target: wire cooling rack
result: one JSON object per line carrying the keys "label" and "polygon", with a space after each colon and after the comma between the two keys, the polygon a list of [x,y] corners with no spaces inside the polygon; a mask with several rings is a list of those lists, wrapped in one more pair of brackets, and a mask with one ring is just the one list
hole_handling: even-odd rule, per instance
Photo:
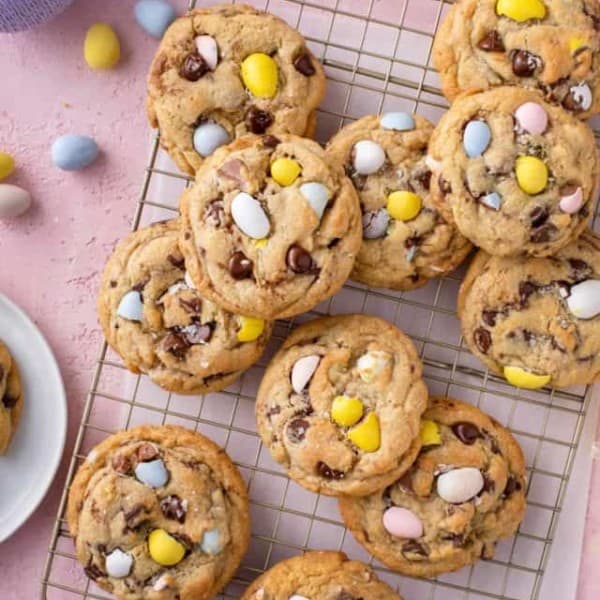
{"label": "wire cooling rack", "polygon": [[[529,600],[537,599],[590,398],[591,389],[527,392],[514,389],[486,371],[463,345],[455,312],[461,271],[430,283],[426,288],[411,293],[371,290],[350,281],[339,294],[293,322],[278,322],[272,343],[260,363],[227,390],[202,397],[183,397],[160,390],[144,376],[131,375],[106,345],[102,347],[86,404],[43,575],[42,598],[49,600],[103,599],[112,597],[89,581],[76,561],[64,516],[67,490],[74,473],[93,445],[116,430],[144,423],[177,423],[201,432],[225,447],[244,475],[250,491],[253,532],[250,548],[235,579],[220,598],[237,598],[248,583],[274,563],[308,549],[339,549],[353,557],[372,563],[380,575],[408,600],[480,600],[484,599]],[[261,444],[254,423],[254,397],[264,366],[294,324],[320,314],[358,312],[378,315],[398,325],[413,338],[423,360],[430,392],[451,395],[474,403],[509,427],[521,444],[528,460],[528,512],[517,536],[498,545],[496,558],[428,582],[398,576],[371,559],[341,524],[335,499],[313,495],[290,481]],[[279,15],[304,33],[313,51],[325,64],[329,82],[328,95],[319,112],[319,140],[324,142],[345,123],[366,114],[390,110],[415,111],[436,122],[447,107],[429,60],[433,35],[450,2],[442,0],[261,0],[250,3]],[[162,154],[154,137],[144,182],[133,220],[133,228],[176,214],[178,188],[189,183]],[[190,2],[191,7],[211,4],[205,1]]]}

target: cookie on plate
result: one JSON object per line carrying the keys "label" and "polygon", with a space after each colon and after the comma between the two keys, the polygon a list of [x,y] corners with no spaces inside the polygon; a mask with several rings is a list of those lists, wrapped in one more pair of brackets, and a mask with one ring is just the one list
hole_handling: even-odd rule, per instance
{"label": "cookie on plate", "polygon": [[379,580],[373,570],[368,566],[358,561],[349,560],[345,553],[329,551],[319,552],[308,552],[304,555],[291,558],[278,563],[254,581],[243,594],[240,600],[327,600],[331,599],[348,600],[354,599],[371,600],[402,600],[386,583]]}
{"label": "cookie on plate", "polygon": [[89,577],[120,600],[140,600],[150,598],[212,598],[232,577],[248,545],[250,532],[247,491],[243,479],[225,452],[211,441],[201,435],[178,426],[154,426],[146,425],[110,436],[93,449],[79,469],[69,491],[67,514],[69,529],[75,540],[76,554]]}
{"label": "cookie on plate", "polygon": [[473,353],[493,371],[504,375],[509,382],[520,387],[537,388],[544,386],[561,387],[577,384],[590,384],[600,379],[600,236],[589,231],[551,258],[499,258],[480,252],[473,261],[460,290],[458,308],[464,338]]}
{"label": "cookie on plate", "polygon": [[359,542],[374,556],[392,569],[410,576],[431,577],[441,573],[457,570],[482,558],[493,558],[496,542],[514,534],[523,518],[526,506],[525,491],[525,465],[522,450],[508,430],[473,406],[449,398],[431,398],[421,428],[423,447],[413,467],[408,474],[388,487],[364,498],[341,497],[339,503],[343,520]]}
{"label": "cookie on plate", "polygon": [[121,241],[107,262],[101,284],[98,305],[99,319],[108,343],[122,357],[129,370],[147,373],[153,381],[166,389],[180,393],[205,393],[225,388],[234,381],[261,356],[271,334],[272,324],[261,320],[229,313],[201,296],[190,282],[178,244],[180,220],[173,220],[154,224],[134,232]]}
{"label": "cookie on plate", "polygon": [[4,454],[7,450],[19,423],[23,406],[23,399],[21,383],[18,368],[7,347],[0,340],[0,455]]}
{"label": "cookie on plate", "polygon": [[598,156],[593,132],[583,123],[559,107],[547,104],[536,91],[504,87],[458,99],[442,118],[432,137],[429,162],[436,174],[432,179],[432,191],[441,209],[454,219],[459,230],[476,245],[493,255],[507,256],[525,254],[535,256],[552,255],[580,235],[590,220],[596,203],[599,171]]}
{"label": "cookie on plate", "polygon": [[267,319],[290,317],[309,310],[341,288],[350,273],[361,242],[361,216],[357,195],[341,166],[328,164],[324,150],[314,141],[289,135],[272,136],[248,136],[216,151],[197,173],[196,182],[182,195],[181,208],[184,227],[181,242],[187,268],[194,283],[203,295],[230,311]]}
{"label": "cookie on plate", "polygon": [[307,489],[327,495],[366,495],[389,484],[410,468],[420,448],[419,428],[421,415],[427,404],[427,389],[421,377],[421,364],[411,340],[394,326],[381,319],[363,315],[346,315],[322,318],[305,323],[293,331],[268,366],[257,395],[256,412],[259,434],[276,461],[285,466],[289,476]]}
{"label": "cookie on plate", "polygon": [[549,102],[559,104],[581,118],[588,118],[600,110],[600,6],[597,0],[461,0],[453,5],[437,33],[433,48],[433,62],[441,77],[442,89],[448,99],[454,100],[460,92],[483,90],[502,85],[511,85],[539,89]]}
{"label": "cookie on plate", "polygon": [[366,116],[343,128],[328,144],[327,153],[332,162],[343,165],[358,191],[362,212],[363,240],[351,277],[370,286],[406,290],[414,289],[424,285],[432,278],[449,273],[459,265],[469,252],[471,245],[458,231],[455,226],[440,214],[429,194],[431,172],[426,163],[427,148],[434,126],[421,116],[404,113],[388,113],[380,116]]}
{"label": "cookie on plate", "polygon": [[315,127],[315,111],[325,94],[325,76],[322,66],[309,50],[303,37],[278,17],[245,5],[229,4],[194,10],[174,22],[165,34],[152,64],[149,76],[147,108],[151,125],[160,130],[160,142],[181,170],[193,175],[204,159],[218,147],[248,133],[257,134],[283,132],[311,136]]}

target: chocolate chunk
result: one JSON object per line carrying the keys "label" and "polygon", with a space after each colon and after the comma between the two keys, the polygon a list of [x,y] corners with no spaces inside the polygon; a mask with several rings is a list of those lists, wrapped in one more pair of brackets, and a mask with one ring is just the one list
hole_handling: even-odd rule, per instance
{"label": "chocolate chunk", "polygon": [[281,142],[281,140],[275,136],[271,135],[264,135],[262,138],[263,145],[270,148],[276,148]]}
{"label": "chocolate chunk", "polygon": [[179,359],[183,359],[185,356],[190,345],[185,336],[179,331],[175,330],[168,334],[162,341],[162,346],[165,351],[169,352]]}
{"label": "chocolate chunk", "polygon": [[571,269],[577,273],[583,272],[587,272],[591,271],[590,265],[586,262],[580,259],[569,259],[568,261]]}
{"label": "chocolate chunk", "polygon": [[204,214],[204,221],[209,225],[214,227],[218,227],[222,226],[225,222],[225,214],[223,204],[223,202],[219,200],[213,200],[206,206]]}
{"label": "chocolate chunk", "polygon": [[140,521],[138,518],[145,510],[143,504],[139,503],[133,506],[130,510],[124,513],[124,518],[127,528],[131,530],[135,529],[140,523]]}
{"label": "chocolate chunk", "polygon": [[18,397],[16,397],[10,396],[7,392],[2,399],[2,402],[7,409],[13,409],[16,404],[18,400]]}
{"label": "chocolate chunk", "polygon": [[517,491],[520,491],[522,488],[521,483],[512,475],[508,478],[506,486],[503,493],[503,498],[507,498]]}
{"label": "chocolate chunk", "polygon": [[131,289],[133,291],[142,292],[148,282],[149,282],[149,278],[142,280],[133,285]]}
{"label": "chocolate chunk", "polygon": [[183,298],[179,298],[179,304],[184,311],[190,314],[200,314],[202,307],[202,302],[200,298],[194,297],[193,299],[187,300]]}
{"label": "chocolate chunk", "polygon": [[451,429],[455,435],[459,438],[461,442],[467,445],[473,445],[477,439],[481,439],[483,437],[477,426],[471,423],[467,422],[460,422],[452,425]]}
{"label": "chocolate chunk", "polygon": [[315,266],[311,256],[307,251],[298,244],[294,244],[288,249],[286,257],[286,262],[288,266],[294,273],[301,274],[312,272],[315,270]]}
{"label": "chocolate chunk", "polygon": [[491,333],[487,329],[481,328],[477,328],[474,332],[473,336],[474,342],[477,347],[483,354],[487,354],[488,351],[492,343]]}
{"label": "chocolate chunk", "polygon": [[94,564],[90,562],[87,567],[84,568],[85,573],[91,580],[95,581],[100,578],[105,576],[104,572],[100,568]]}
{"label": "chocolate chunk", "polygon": [[198,52],[194,51],[187,55],[184,59],[180,67],[179,73],[181,77],[189,81],[193,82],[197,81],[205,75],[210,70],[208,65],[202,56]]}
{"label": "chocolate chunk", "polygon": [[415,177],[416,181],[426,190],[430,189],[431,180],[432,176],[432,171],[428,170],[420,174]]}
{"label": "chocolate chunk", "polygon": [[330,467],[325,463],[321,461],[319,461],[316,466],[317,472],[319,475],[327,479],[331,479],[338,480],[343,479],[345,475],[343,472],[337,470]]}
{"label": "chocolate chunk", "polygon": [[336,246],[340,243],[341,239],[336,237],[337,238],[334,238],[329,242],[327,246],[328,248],[332,248]]}
{"label": "chocolate chunk", "polygon": [[314,75],[316,71],[314,66],[308,53],[304,53],[296,58],[294,62],[294,66],[297,71],[306,76],[310,76]]}
{"label": "chocolate chunk", "polygon": [[131,461],[128,457],[123,454],[118,454],[112,457],[112,466],[114,470],[121,474],[127,474],[131,471],[132,467]]}
{"label": "chocolate chunk", "polygon": [[512,68],[515,75],[519,77],[529,77],[534,75],[535,71],[542,66],[541,58],[525,50],[517,50],[512,53]]}
{"label": "chocolate chunk", "polygon": [[287,425],[286,432],[287,436],[292,443],[298,443],[302,442],[305,438],[306,432],[310,425],[308,421],[304,419],[295,419]]}
{"label": "chocolate chunk", "polygon": [[410,540],[402,546],[402,553],[406,558],[410,560],[405,554],[411,554],[420,556],[427,557],[429,553],[423,545],[418,542],[414,540]]}
{"label": "chocolate chunk", "polygon": [[546,207],[538,206],[531,211],[530,215],[531,223],[532,227],[537,228],[541,226],[546,223],[550,215]]}
{"label": "chocolate chunk", "polygon": [[485,492],[488,493],[492,493],[495,489],[495,481],[490,477],[486,474],[484,473],[483,475],[484,483],[483,487],[480,493],[481,494]]}
{"label": "chocolate chunk", "polygon": [[482,314],[482,319],[484,323],[491,327],[493,327],[496,325],[497,319],[499,313],[497,311],[489,310],[485,310]]}
{"label": "chocolate chunk", "polygon": [[169,254],[167,257],[167,259],[174,267],[178,269],[183,270],[185,269],[185,263],[183,257],[177,257],[173,255]]}
{"label": "chocolate chunk", "polygon": [[529,299],[532,295],[538,291],[538,286],[528,281],[524,281],[519,284],[519,295],[520,303],[524,308],[527,304]]}
{"label": "chocolate chunk", "polygon": [[563,100],[562,104],[564,108],[570,111],[575,112],[581,112],[585,110],[582,104],[582,97],[577,87],[571,87],[566,95]]}
{"label": "chocolate chunk", "polygon": [[185,523],[186,510],[179,496],[173,494],[162,499],[160,503],[160,509],[165,518],[175,520],[181,523]]}
{"label": "chocolate chunk", "polygon": [[450,183],[440,175],[439,180],[438,178],[438,183],[440,191],[445,195],[449,194],[452,191]]}
{"label": "chocolate chunk", "polygon": [[244,255],[244,253],[240,251],[236,251],[231,257],[228,264],[229,274],[236,280],[241,280],[253,277],[253,261]]}
{"label": "chocolate chunk", "polygon": [[455,548],[459,548],[463,546],[465,542],[464,534],[449,533],[444,535],[442,539],[446,541],[450,541]]}
{"label": "chocolate chunk", "polygon": [[481,39],[477,45],[480,50],[491,52],[505,52],[505,47],[502,38],[497,30],[490,31]]}
{"label": "chocolate chunk", "polygon": [[405,491],[412,493],[414,493],[413,485],[412,483],[414,471],[411,469],[401,477],[396,483]]}
{"label": "chocolate chunk", "polygon": [[159,453],[155,446],[149,443],[144,443],[138,447],[137,452],[137,459],[141,462],[148,462],[153,460],[159,457]]}
{"label": "chocolate chunk", "polygon": [[557,230],[556,226],[551,223],[547,223],[533,231],[531,237],[531,241],[535,243],[542,243],[549,242],[552,238]]}
{"label": "chocolate chunk", "polygon": [[248,130],[255,134],[263,134],[270,127],[273,122],[273,116],[268,112],[252,106],[247,113],[245,119],[245,123]]}
{"label": "chocolate chunk", "polygon": [[200,344],[204,344],[210,341],[213,333],[214,325],[213,323],[199,324],[201,323],[193,323],[181,329],[181,333],[185,336],[186,341],[191,345]]}
{"label": "chocolate chunk", "polygon": [[281,413],[281,407],[277,405],[276,405],[272,407],[266,412],[266,417],[270,418]]}

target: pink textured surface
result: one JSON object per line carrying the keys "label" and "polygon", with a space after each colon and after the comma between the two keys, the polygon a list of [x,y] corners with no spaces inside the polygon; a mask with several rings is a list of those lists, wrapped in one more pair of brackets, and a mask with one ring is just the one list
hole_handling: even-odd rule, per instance
{"label": "pink textured surface", "polygon": [[[63,466],[50,493],[29,522],[0,547],[1,597],[5,600],[23,600],[38,597],[40,576],[68,460],[100,341],[95,315],[96,287],[105,256],[128,230],[148,153],[148,135],[143,106],[145,73],[157,42],[140,31],[132,16],[133,0],[110,1],[80,0],[56,21],[34,32],[0,36],[0,71],[4,80],[0,88],[0,149],[15,155],[19,169],[10,181],[31,190],[36,206],[21,219],[0,223],[0,252],[3,257],[0,273],[0,290],[27,310],[50,341],[58,357],[67,386],[70,412],[69,437]],[[81,49],[86,27],[97,20],[111,23],[121,36],[123,59],[117,70],[93,73],[84,64]],[[49,149],[53,138],[64,133],[80,133],[93,136],[104,151],[94,167],[79,173],[64,173],[51,166]],[[600,579],[597,574],[600,559],[600,505],[592,500],[588,516],[586,541],[579,600],[597,600],[600,596]],[[600,468],[596,465],[591,499],[600,495]],[[174,3],[183,8],[184,0]]]}

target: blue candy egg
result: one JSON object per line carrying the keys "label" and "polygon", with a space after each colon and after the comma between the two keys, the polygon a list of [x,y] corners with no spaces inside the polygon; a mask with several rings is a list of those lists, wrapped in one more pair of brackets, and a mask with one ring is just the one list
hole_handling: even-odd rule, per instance
{"label": "blue candy egg", "polygon": [[217,529],[212,529],[204,533],[203,538],[201,544],[201,550],[205,553],[211,555],[216,555],[221,551],[222,547],[219,530]]}
{"label": "blue candy egg", "polygon": [[464,148],[469,158],[476,158],[482,155],[489,146],[491,139],[491,131],[489,127],[484,121],[470,121],[465,128],[463,139]]}
{"label": "blue candy egg", "polygon": [[169,474],[162,459],[157,459],[152,461],[139,463],[135,469],[135,476],[140,482],[152,488],[158,488],[163,486],[169,481]]}
{"label": "blue candy egg", "polygon": [[135,17],[138,23],[147,33],[156,38],[160,39],[163,35],[176,16],[175,10],[171,4],[164,0],[141,0],[136,3],[135,10]]}
{"label": "blue candy egg", "polygon": [[380,119],[380,124],[382,128],[387,129],[401,131],[409,131],[415,129],[415,123],[414,118],[410,114],[403,112],[391,112],[383,115]]}
{"label": "blue candy egg", "polygon": [[78,135],[64,135],[54,141],[51,151],[53,163],[61,169],[69,171],[81,170],[94,162],[99,154],[99,148],[95,141],[90,137]]}
{"label": "blue candy egg", "polygon": [[480,198],[480,202],[489,208],[494,210],[499,211],[502,205],[502,199],[500,195],[496,192],[492,192]]}
{"label": "blue candy egg", "polygon": [[128,320],[141,322],[143,318],[143,304],[140,292],[132,290],[122,297],[117,309],[117,313],[119,316]]}

